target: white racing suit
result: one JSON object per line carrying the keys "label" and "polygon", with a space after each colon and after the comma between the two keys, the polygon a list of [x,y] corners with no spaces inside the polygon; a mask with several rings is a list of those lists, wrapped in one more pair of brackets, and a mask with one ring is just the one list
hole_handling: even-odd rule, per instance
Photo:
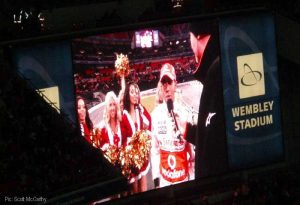
{"label": "white racing suit", "polygon": [[[154,110],[151,115],[152,119],[152,146],[151,153],[152,173],[153,179],[159,178],[159,187],[162,187],[186,181],[190,179],[189,172],[189,163],[194,157],[194,152],[191,145],[185,139],[186,124],[187,114],[181,105],[175,102],[174,103],[174,112],[179,129],[176,133],[176,128],[175,123],[172,117],[168,111],[166,103],[159,104]],[[177,137],[178,132],[180,132],[182,136]]]}

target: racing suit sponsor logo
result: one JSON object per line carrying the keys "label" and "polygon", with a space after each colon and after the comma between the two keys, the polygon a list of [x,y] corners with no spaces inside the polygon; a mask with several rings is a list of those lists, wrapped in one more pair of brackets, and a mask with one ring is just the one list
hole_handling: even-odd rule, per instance
{"label": "racing suit sponsor logo", "polygon": [[171,152],[171,153],[167,151],[161,150],[161,170],[160,168],[161,175],[165,180],[170,182],[171,183],[179,182],[185,180],[188,174],[187,151],[185,150],[177,152]]}
{"label": "racing suit sponsor logo", "polygon": [[175,156],[170,154],[168,157],[168,164],[169,166],[172,170],[175,169],[176,165],[176,160]]}
{"label": "racing suit sponsor logo", "polygon": [[167,126],[165,125],[159,125],[158,128],[158,134],[161,134],[159,135],[163,134],[167,134]]}
{"label": "racing suit sponsor logo", "polygon": [[184,179],[186,178],[186,176],[185,169],[177,170],[176,169],[172,170],[167,170],[163,168],[162,169],[162,174],[164,178],[170,182],[177,182],[182,180],[178,180],[179,179],[183,177],[182,181]]}
{"label": "racing suit sponsor logo", "polygon": [[180,140],[176,138],[170,138],[172,139],[165,137],[164,137],[160,140],[159,144],[160,142],[160,146],[161,148],[159,149],[171,152],[175,152],[182,151],[185,149],[186,145],[186,141]]}

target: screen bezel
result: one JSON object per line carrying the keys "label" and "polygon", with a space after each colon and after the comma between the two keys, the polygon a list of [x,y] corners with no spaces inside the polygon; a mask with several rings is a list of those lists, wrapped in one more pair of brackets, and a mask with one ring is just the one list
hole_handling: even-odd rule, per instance
{"label": "screen bezel", "polygon": [[[193,21],[200,21],[214,19],[225,15],[231,15],[229,16],[243,14],[244,15],[245,11],[237,11],[239,12],[224,13],[220,13],[213,15],[202,15],[198,16],[186,17],[170,19],[166,19],[157,21],[153,21],[145,23],[136,24],[132,24],[121,26],[117,26],[102,28],[94,29],[78,32],[71,32],[67,34],[63,34],[47,36],[42,37],[23,40],[12,41],[8,42],[1,43],[1,45],[9,45],[9,47],[16,45],[20,46],[29,45],[33,43],[39,43],[52,41],[65,40],[69,40],[73,38],[84,37],[94,35],[110,33],[124,31],[128,30],[129,28],[133,30],[136,29],[140,29],[146,27],[158,26],[165,25],[183,23]],[[246,9],[246,13],[253,13],[264,11],[266,10],[263,8],[256,8],[252,10]],[[258,165],[257,167],[269,166],[270,164],[266,164]],[[247,170],[251,168],[240,169],[243,170]],[[270,162],[272,166],[275,162]],[[209,176],[209,178],[215,177],[217,176]],[[174,186],[180,186],[179,184]],[[229,170],[227,173],[232,171]],[[75,113],[77,113],[76,111],[75,109]],[[225,173],[221,175],[225,175]],[[75,97],[75,92],[74,95]],[[76,104],[75,100],[74,101]]]}

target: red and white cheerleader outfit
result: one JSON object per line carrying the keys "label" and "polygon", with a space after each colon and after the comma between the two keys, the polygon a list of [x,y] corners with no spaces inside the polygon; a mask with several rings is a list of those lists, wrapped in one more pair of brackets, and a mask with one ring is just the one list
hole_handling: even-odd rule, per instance
{"label": "red and white cheerleader outfit", "polygon": [[[128,145],[131,140],[131,138],[133,134],[142,129],[146,129],[146,130],[150,131],[152,126],[151,117],[147,110],[141,105],[139,105],[139,120],[138,122],[134,122],[131,117],[127,110],[124,110],[123,112],[121,126],[122,135],[124,140],[123,143],[124,145]],[[150,168],[150,164],[149,159],[148,161],[144,163],[138,174],[138,175],[131,179],[130,180],[131,183],[135,181],[137,176],[138,180],[139,179],[147,174]]]}

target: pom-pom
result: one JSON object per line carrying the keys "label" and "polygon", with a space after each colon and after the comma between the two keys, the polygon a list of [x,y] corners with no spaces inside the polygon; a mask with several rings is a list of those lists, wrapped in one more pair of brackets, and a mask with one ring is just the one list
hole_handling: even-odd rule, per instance
{"label": "pom-pom", "polygon": [[[120,168],[123,175],[129,180],[133,177],[137,176],[142,168],[145,164],[149,163],[149,158],[151,146],[151,138],[146,130],[142,130],[137,132],[130,138],[130,142],[126,145],[124,145],[119,148],[114,145],[109,145],[107,149],[103,152],[106,159],[112,164],[116,167]],[[100,132],[97,132],[97,137],[101,143],[101,136]]]}
{"label": "pom-pom", "polygon": [[146,130],[142,130],[137,132],[131,137],[131,140],[126,147],[122,147],[120,153],[120,165],[122,170],[122,174],[126,176],[129,180],[132,177],[137,176],[144,164],[148,163],[150,153],[151,145],[151,140],[150,136],[147,132]]}
{"label": "pom-pom", "polygon": [[130,143],[133,147],[132,152],[135,167],[140,170],[145,163],[148,162],[149,157],[150,153],[151,143],[151,139],[149,135],[146,131],[147,130],[143,130],[136,132],[133,136],[133,138]]}
{"label": "pom-pom", "polygon": [[121,77],[124,76],[128,76],[130,72],[129,60],[128,59],[127,55],[123,55],[122,52],[119,56],[118,53],[116,56],[117,58],[115,62],[115,64],[116,74]]}
{"label": "pom-pom", "polygon": [[138,174],[138,170],[135,168],[133,158],[132,146],[130,145],[126,146],[122,146],[120,153],[119,160],[122,173],[125,176],[129,179],[134,176]]}
{"label": "pom-pom", "polygon": [[120,155],[119,149],[118,147],[114,145],[110,145],[104,153],[105,158],[112,164],[115,166],[117,166],[119,163],[119,153]]}

